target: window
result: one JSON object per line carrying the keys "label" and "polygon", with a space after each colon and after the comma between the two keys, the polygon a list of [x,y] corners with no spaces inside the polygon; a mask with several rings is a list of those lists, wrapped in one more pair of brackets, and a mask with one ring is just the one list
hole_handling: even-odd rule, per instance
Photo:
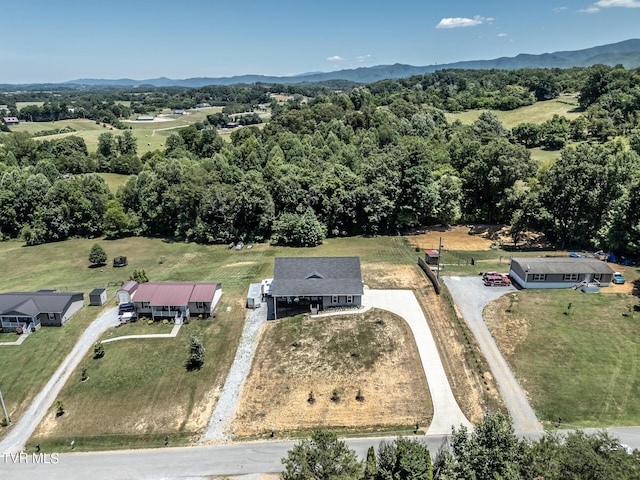
{"label": "window", "polygon": [[353,303],[353,297],[352,295],[348,295],[346,298],[346,303],[350,304]]}
{"label": "window", "polygon": [[593,281],[597,281],[598,282],[602,280],[602,274],[594,274],[592,278]]}
{"label": "window", "polygon": [[337,295],[333,295],[331,298],[331,303],[336,304],[338,303],[338,297]]}
{"label": "window", "polygon": [[546,275],[544,274],[533,274],[533,281],[545,281],[546,279]]}
{"label": "window", "polygon": [[203,302],[196,302],[196,309],[200,310],[204,310],[205,306],[205,303]]}
{"label": "window", "polygon": [[147,302],[143,301],[142,304],[142,308],[145,309],[149,309],[150,305],[148,301]]}
{"label": "window", "polygon": [[578,274],[564,274],[564,281],[577,281],[578,279]]}
{"label": "window", "polygon": [[53,321],[57,318],[55,318],[55,313],[49,312],[47,313],[48,319],[48,320]]}

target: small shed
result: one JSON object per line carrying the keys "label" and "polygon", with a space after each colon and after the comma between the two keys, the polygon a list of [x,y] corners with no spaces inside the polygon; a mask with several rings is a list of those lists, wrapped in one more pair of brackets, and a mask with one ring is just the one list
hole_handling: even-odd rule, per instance
{"label": "small shed", "polygon": [[124,303],[128,303],[132,302],[133,297],[138,287],[138,283],[132,280],[129,280],[123,284],[121,288],[117,292],[117,300],[119,304]]}
{"label": "small shed", "polygon": [[113,267],[123,267],[128,265],[127,257],[125,256],[118,256],[113,259]]}
{"label": "small shed", "polygon": [[432,265],[437,265],[439,262],[440,253],[438,250],[428,249],[424,250],[425,254],[425,260],[427,264]]}
{"label": "small shed", "polygon": [[253,283],[249,285],[249,290],[246,304],[247,308],[260,308],[262,300],[262,283]]}
{"label": "small shed", "polygon": [[107,294],[106,289],[102,288],[94,288],[89,294],[89,306],[100,306],[104,305],[107,301]]}

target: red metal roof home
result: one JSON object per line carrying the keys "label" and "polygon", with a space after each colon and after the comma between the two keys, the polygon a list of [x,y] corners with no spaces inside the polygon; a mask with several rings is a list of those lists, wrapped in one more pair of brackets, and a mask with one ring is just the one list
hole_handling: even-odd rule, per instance
{"label": "red metal roof home", "polygon": [[149,315],[152,319],[161,318],[174,318],[178,321],[185,317],[192,316],[211,317],[222,293],[220,283],[208,282],[197,283],[193,282],[147,282],[139,285],[135,293],[134,302],[136,312],[141,319]]}
{"label": "red metal roof home", "polygon": [[3,123],[7,124],[5,125],[10,125],[19,124],[19,119],[16,117],[3,117]]}
{"label": "red metal roof home", "polygon": [[135,302],[148,302],[150,306],[186,306],[191,302],[201,302],[212,301],[220,284],[211,282],[205,283],[175,282],[147,282],[139,285],[135,294]]}

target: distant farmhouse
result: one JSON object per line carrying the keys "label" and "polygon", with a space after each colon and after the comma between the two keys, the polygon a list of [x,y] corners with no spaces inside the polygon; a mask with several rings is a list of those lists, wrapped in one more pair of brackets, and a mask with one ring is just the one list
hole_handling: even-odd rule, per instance
{"label": "distant farmhouse", "polygon": [[62,326],[76,313],[84,306],[84,298],[83,293],[59,292],[45,290],[34,292],[20,292],[0,294],[0,324],[3,332],[15,332],[20,326],[25,331],[38,328],[42,326]]}
{"label": "distant farmhouse", "polygon": [[267,298],[267,305],[268,309],[267,318],[272,319],[303,313],[312,313],[336,307],[356,307],[362,305],[363,285],[359,257],[289,257],[275,259],[274,275]]}
{"label": "distant farmhouse", "polygon": [[5,125],[18,125],[20,122],[18,118],[14,116],[10,116],[12,117],[3,117],[3,119],[2,120]]}
{"label": "distant farmhouse", "polygon": [[147,282],[139,284],[130,280],[118,292],[118,299],[126,299],[133,303],[135,311],[138,317],[147,317],[153,320],[162,319],[172,319],[181,320],[186,317],[202,316],[207,318],[212,316],[222,294],[221,284],[212,282]]}
{"label": "distant farmhouse", "polygon": [[582,283],[592,283],[602,286],[609,286],[612,282],[614,271],[603,261],[593,258],[549,257],[545,258],[512,258],[509,276],[523,288],[570,288]]}

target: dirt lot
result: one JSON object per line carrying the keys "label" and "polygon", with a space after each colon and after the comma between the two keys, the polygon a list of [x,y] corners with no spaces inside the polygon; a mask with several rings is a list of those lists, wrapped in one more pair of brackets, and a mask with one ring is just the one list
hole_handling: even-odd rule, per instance
{"label": "dirt lot", "polygon": [[[417,420],[421,425],[428,425],[432,416],[432,405],[416,348],[410,329],[399,317],[384,311],[373,310],[361,315],[348,315],[319,318],[297,317],[267,323],[250,372],[245,384],[234,427],[234,434],[240,436],[264,434],[274,428],[279,431],[292,431],[320,426],[355,428],[384,428],[413,425]],[[357,401],[358,390],[364,398]],[[312,391],[314,401],[308,401]]]}
{"label": "dirt lot", "polygon": [[489,238],[493,229],[487,228],[484,234],[477,234],[469,235],[470,228],[466,226],[456,226],[447,228],[432,228],[423,233],[408,236],[409,241],[423,249],[438,249],[438,241],[442,239],[443,248],[460,251],[475,251],[488,250],[494,241]]}

